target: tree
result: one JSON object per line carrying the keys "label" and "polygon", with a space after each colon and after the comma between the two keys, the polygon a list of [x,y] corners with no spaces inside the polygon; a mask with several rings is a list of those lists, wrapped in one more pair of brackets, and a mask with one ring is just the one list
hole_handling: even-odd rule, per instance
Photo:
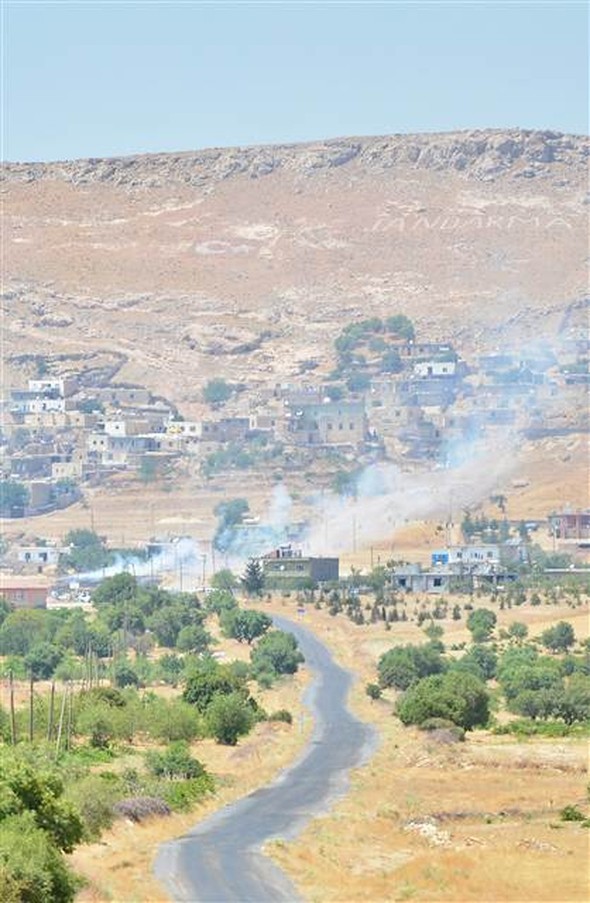
{"label": "tree", "polygon": [[561,621],[544,631],[541,635],[541,640],[544,646],[554,652],[566,652],[575,642],[575,634],[571,624],[565,621]]}
{"label": "tree", "polygon": [[201,653],[206,651],[212,639],[211,635],[200,625],[189,625],[184,627],[179,631],[175,647],[181,651],[196,653]]}
{"label": "tree", "polygon": [[254,722],[254,714],[251,706],[246,702],[241,694],[235,692],[227,695],[216,694],[211,701],[206,712],[206,722],[209,730],[219,743],[227,745],[236,745],[238,738],[251,730]]}
{"label": "tree", "polygon": [[6,517],[10,517],[16,514],[21,514],[28,504],[29,500],[29,491],[24,484],[13,480],[2,480],[0,483],[0,516]]}
{"label": "tree", "polygon": [[42,680],[50,678],[63,657],[63,650],[56,646],[48,642],[44,642],[32,647],[25,657],[25,664],[32,677],[37,680]]}
{"label": "tree", "polygon": [[487,641],[489,639],[497,621],[497,616],[491,609],[479,608],[469,613],[466,624],[472,635],[474,642],[479,643]]}
{"label": "tree", "polygon": [[403,370],[403,364],[400,356],[397,350],[393,349],[389,349],[382,357],[380,366],[381,372],[392,373],[397,373]]}
{"label": "tree", "polygon": [[258,643],[256,647],[252,650],[251,657],[252,664],[255,674],[268,673],[275,675],[292,674],[296,672],[300,663],[305,660],[299,649],[297,641],[293,634],[278,630],[271,630]]}
{"label": "tree", "polygon": [[35,610],[17,609],[9,614],[5,619],[0,628],[0,655],[26,655],[33,646],[45,642],[51,642],[55,621],[51,618],[52,613],[42,610]]}
{"label": "tree", "polygon": [[370,386],[370,377],[367,373],[357,372],[350,375],[346,382],[347,389],[353,393],[359,393],[367,390]]}
{"label": "tree", "polygon": [[485,645],[477,644],[472,646],[464,656],[456,662],[455,669],[464,670],[469,670],[484,681],[490,680],[496,676],[497,662],[497,655],[490,648]]}
{"label": "tree", "polygon": [[106,567],[110,563],[111,557],[100,536],[90,529],[75,529],[67,533],[64,539],[64,544],[70,547],[68,553],[62,556],[61,564],[78,572],[93,571]]}
{"label": "tree", "polygon": [[125,661],[121,661],[116,666],[114,672],[114,681],[117,687],[139,686],[140,681],[137,672],[133,669],[129,663]]}
{"label": "tree", "polygon": [[195,670],[187,679],[183,695],[183,699],[193,705],[201,714],[205,713],[214,696],[231,694],[240,691],[245,699],[249,695],[245,685],[245,679],[239,677],[227,666],[219,665],[212,659],[201,662]]}
{"label": "tree", "polygon": [[572,724],[576,722],[585,722],[590,721],[590,687],[587,676],[580,673],[571,676],[557,704],[556,710],[556,714],[565,721],[566,724]]}
{"label": "tree", "polygon": [[92,594],[93,602],[98,605],[109,604],[117,606],[134,600],[138,592],[138,586],[137,579],[131,574],[127,572],[123,572],[103,580]]}
{"label": "tree", "polygon": [[236,608],[223,613],[220,618],[220,625],[225,636],[237,639],[240,642],[246,641],[250,645],[253,640],[263,635],[272,625],[272,620],[267,614],[253,610],[241,610]]}
{"label": "tree", "polygon": [[11,751],[5,750],[0,757],[0,836],[4,833],[5,820],[8,816],[30,813],[37,827],[46,832],[56,847],[66,852],[71,852],[76,844],[82,839],[83,825],[73,806],[63,799],[63,784],[56,770],[30,763]]}
{"label": "tree", "polygon": [[338,470],[334,476],[332,483],[332,488],[338,495],[346,497],[356,496],[358,487],[357,488],[358,471],[348,472],[344,470]]}
{"label": "tree", "polygon": [[216,406],[221,405],[228,401],[233,393],[233,388],[224,380],[220,378],[213,378],[207,382],[203,390],[203,398],[206,403],[212,406]]}
{"label": "tree", "polygon": [[403,338],[412,341],[416,335],[412,321],[406,316],[402,314],[396,314],[388,317],[385,321],[385,328],[387,332],[392,332]]}
{"label": "tree", "polygon": [[344,391],[342,387],[338,385],[327,385],[323,387],[324,396],[328,398],[331,401],[336,402],[341,400],[344,396]]}
{"label": "tree", "polygon": [[239,586],[239,582],[238,579],[230,569],[225,568],[216,572],[209,581],[212,588],[221,590],[231,592]]}
{"label": "tree", "polygon": [[218,518],[218,524],[213,541],[215,548],[222,552],[226,552],[230,548],[233,538],[233,527],[237,524],[241,523],[244,517],[249,511],[249,504],[247,500],[243,498],[235,498],[228,501],[222,502],[215,507],[214,512]]}
{"label": "tree", "polygon": [[527,690],[532,690],[536,691],[545,689],[554,691],[563,689],[563,682],[558,662],[544,657],[540,657],[528,663],[522,662],[508,666],[502,662],[498,670],[498,675],[501,687],[507,700],[509,708],[520,693]]}
{"label": "tree", "polygon": [[378,663],[379,684],[382,688],[393,687],[399,690],[404,690],[421,678],[442,672],[446,666],[446,661],[442,658],[439,647],[432,643],[419,646],[409,644],[392,648],[381,656]]}
{"label": "tree", "polygon": [[444,718],[467,730],[485,725],[489,718],[489,695],[483,683],[475,676],[467,672],[450,671],[442,675],[434,675],[424,678],[406,691],[398,704],[397,710],[401,721],[405,724],[421,724],[431,718]]}
{"label": "tree", "polygon": [[241,580],[243,586],[247,594],[254,596],[261,595],[264,585],[265,580],[262,566],[259,560],[251,558],[246,565],[245,572]]}
{"label": "tree", "polygon": [[526,624],[519,622],[514,622],[509,625],[507,632],[509,637],[520,641],[525,639],[528,634],[528,628]]}

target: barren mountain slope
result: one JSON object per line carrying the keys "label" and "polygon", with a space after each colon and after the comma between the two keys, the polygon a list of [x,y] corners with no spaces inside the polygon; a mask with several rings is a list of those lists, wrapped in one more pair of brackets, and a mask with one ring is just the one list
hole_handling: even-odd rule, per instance
{"label": "barren mountain slope", "polygon": [[343,324],[356,318],[402,311],[412,318],[423,336],[454,338],[461,350],[526,342],[557,334],[566,311],[586,292],[588,140],[554,133],[511,130],[342,140],[302,145],[220,150],[44,164],[10,164],[4,167],[2,188],[5,222],[3,332],[6,358],[27,352],[47,355],[110,350],[128,358],[119,378],[139,381],[181,403],[197,402],[199,385],[214,372],[230,378],[269,383],[297,372],[300,361],[313,357],[330,366],[331,344]]}

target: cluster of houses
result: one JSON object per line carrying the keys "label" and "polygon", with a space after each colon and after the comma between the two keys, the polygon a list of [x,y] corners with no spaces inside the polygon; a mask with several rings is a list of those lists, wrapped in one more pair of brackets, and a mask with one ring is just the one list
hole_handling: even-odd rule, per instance
{"label": "cluster of houses", "polygon": [[[341,451],[349,460],[388,459],[434,460],[451,465],[455,454],[467,443],[498,431],[562,430],[562,413],[577,406],[563,403],[563,393],[579,391],[579,381],[587,378],[589,341],[579,337],[562,341],[558,357],[546,347],[534,353],[486,353],[467,364],[449,343],[402,340],[396,347],[399,363],[394,372],[380,372],[368,361],[362,390],[353,390],[351,381],[302,378],[299,382],[260,387],[236,393],[228,403],[201,420],[184,420],[171,403],[138,386],[105,384],[104,380],[91,384],[88,372],[72,376],[49,375],[29,380],[26,388],[12,389],[2,404],[2,428],[0,434],[0,479],[25,485],[27,496],[2,509],[2,516],[18,517],[47,512],[78,500],[83,484],[97,484],[113,474],[128,471],[149,476],[159,468],[189,455],[201,463],[227,447],[248,451],[252,462],[261,446],[277,449],[279,467],[300,469],[304,461]],[[588,411],[579,406],[578,429],[588,429]],[[238,466],[222,458],[220,468]]]}

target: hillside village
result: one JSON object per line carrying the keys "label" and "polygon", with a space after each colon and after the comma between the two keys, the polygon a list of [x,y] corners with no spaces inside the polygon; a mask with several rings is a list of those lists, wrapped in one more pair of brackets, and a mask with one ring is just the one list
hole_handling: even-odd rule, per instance
{"label": "hillside village", "polygon": [[[298,381],[258,387],[212,378],[201,389],[210,414],[199,420],[186,420],[174,404],[139,385],[116,383],[116,365],[87,368],[75,361],[49,361],[34,356],[22,366],[36,371],[21,388],[13,388],[3,402],[2,459],[2,516],[11,519],[41,515],[81,500],[87,487],[97,488],[125,474],[146,484],[173,477],[179,467],[188,467],[195,479],[205,484],[214,477],[272,471],[277,481],[300,474],[313,465],[320,468],[320,481],[341,495],[353,495],[360,469],[378,461],[392,461],[403,466],[453,468],[475,445],[509,433],[533,438],[588,431],[588,411],[582,401],[587,391],[589,341],[579,321],[567,322],[555,349],[546,344],[530,351],[504,350],[466,359],[452,343],[417,336],[411,320],[400,314],[384,319],[374,318],[346,325],[335,341],[331,370],[316,360],[305,361]],[[260,553],[278,539],[245,519],[241,535],[233,537],[236,552],[246,548],[243,539],[257,537]],[[59,554],[42,543],[41,550],[26,548],[18,553],[19,566],[56,564]],[[303,525],[294,524],[277,538],[285,541],[298,540]]]}

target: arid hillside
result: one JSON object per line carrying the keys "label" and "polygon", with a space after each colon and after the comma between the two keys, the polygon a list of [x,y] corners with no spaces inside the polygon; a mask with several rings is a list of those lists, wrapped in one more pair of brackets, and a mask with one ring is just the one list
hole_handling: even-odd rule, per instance
{"label": "arid hillside", "polygon": [[117,378],[140,382],[190,410],[198,407],[200,385],[213,374],[261,386],[298,373],[300,363],[314,357],[323,369],[332,366],[332,342],[344,324],[363,317],[400,312],[412,317],[419,334],[453,339],[461,352],[517,345],[556,335],[583,300],[587,285],[587,139],[555,133],[511,130],[336,140],[304,145],[226,149],[56,163],[14,163],[4,166],[2,192],[5,223],[3,325],[7,380],[13,380],[12,360],[22,354],[85,356],[98,351],[122,355],[125,363]]}

